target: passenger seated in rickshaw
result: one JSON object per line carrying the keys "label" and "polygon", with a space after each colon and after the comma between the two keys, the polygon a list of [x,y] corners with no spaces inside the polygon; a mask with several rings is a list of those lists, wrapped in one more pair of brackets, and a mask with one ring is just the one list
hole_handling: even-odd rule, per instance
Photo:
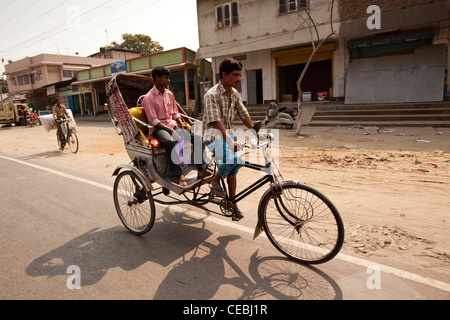
{"label": "passenger seated in rickshaw", "polygon": [[[163,67],[156,67],[152,72],[152,76],[155,83],[154,87],[147,93],[142,102],[149,124],[154,128],[153,135],[161,144],[166,151],[169,161],[169,177],[178,177],[178,185],[185,187],[188,185],[181,166],[179,164],[181,161],[177,153],[172,151],[181,135],[186,136],[186,134],[190,135],[191,142],[194,146],[194,162],[197,166],[198,170],[198,178],[210,176],[214,173],[207,169],[207,165],[204,160],[204,145],[202,141],[202,137],[196,133],[190,132],[190,128],[185,125],[178,111],[177,105],[173,93],[167,89],[170,82],[170,71]],[[198,146],[201,146],[201,150],[198,150]]]}

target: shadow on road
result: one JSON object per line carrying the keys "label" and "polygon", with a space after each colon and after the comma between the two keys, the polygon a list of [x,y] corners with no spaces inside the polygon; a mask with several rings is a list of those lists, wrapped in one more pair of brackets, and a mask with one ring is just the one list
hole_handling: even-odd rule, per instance
{"label": "shadow on road", "polygon": [[38,159],[52,158],[61,157],[67,154],[59,150],[54,150],[56,151],[48,151],[35,154],[28,155],[20,158],[19,159],[23,161]]}
{"label": "shadow on road", "polygon": [[168,207],[163,212],[163,217],[159,219],[150,233],[141,237],[133,235],[120,226],[104,230],[94,229],[79,236],[33,261],[26,269],[28,275],[35,277],[67,276],[67,267],[73,265],[79,266],[82,273],[81,286],[89,286],[100,282],[110,269],[119,267],[126,271],[134,270],[149,262],[171,268],[160,283],[153,298],[157,300],[206,300],[214,298],[222,285],[230,285],[236,287],[237,296],[229,296],[225,299],[241,299],[245,300],[262,299],[342,299],[342,293],[338,285],[323,272],[315,268],[298,264],[281,256],[277,257],[260,256],[259,249],[250,257],[248,266],[242,263],[238,264],[227,251],[227,246],[234,241],[238,241],[241,237],[237,235],[228,235],[215,238],[211,232],[205,229],[205,224],[200,219],[194,227],[194,219],[180,212],[174,214]]}

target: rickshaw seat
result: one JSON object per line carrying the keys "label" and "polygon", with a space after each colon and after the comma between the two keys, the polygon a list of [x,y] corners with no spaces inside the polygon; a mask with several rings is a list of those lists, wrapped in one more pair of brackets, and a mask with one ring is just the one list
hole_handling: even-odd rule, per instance
{"label": "rickshaw seat", "polygon": [[[133,117],[136,118],[145,123],[148,123],[147,117],[143,107],[137,107],[129,109],[130,112]],[[148,135],[149,133],[149,129],[146,127],[138,123],[137,124],[139,129],[144,135]]]}

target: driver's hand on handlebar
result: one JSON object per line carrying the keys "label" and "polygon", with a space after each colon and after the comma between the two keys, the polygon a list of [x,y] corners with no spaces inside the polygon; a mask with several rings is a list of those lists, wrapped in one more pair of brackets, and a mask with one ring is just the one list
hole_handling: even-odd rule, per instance
{"label": "driver's hand on handlebar", "polygon": [[268,135],[266,134],[258,133],[258,140],[261,141],[266,141],[268,137]]}

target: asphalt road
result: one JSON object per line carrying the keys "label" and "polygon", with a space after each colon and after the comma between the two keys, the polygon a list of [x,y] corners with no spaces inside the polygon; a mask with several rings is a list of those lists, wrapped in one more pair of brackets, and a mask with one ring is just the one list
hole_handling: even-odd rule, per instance
{"label": "asphalt road", "polygon": [[1,258],[0,299],[158,299],[195,300],[324,299],[439,299],[448,294],[448,284],[393,268],[389,269],[367,260],[341,254],[332,261],[320,266],[310,267],[297,264],[282,257],[263,235],[253,241],[253,227],[256,220],[247,218],[236,224],[221,216],[212,216],[191,208],[157,206],[157,220],[151,232],[143,237],[133,236],[123,228],[116,214],[112,199],[112,182],[108,185],[97,181],[94,175],[87,179],[71,172],[65,172],[31,162],[0,156],[0,162],[2,218],[0,224]]}
{"label": "asphalt road", "polygon": [[[257,216],[251,212],[257,205],[260,194],[252,194],[245,203],[246,217],[239,222],[190,207],[156,205],[157,212],[155,225],[149,234],[139,237],[131,234],[122,226],[114,207],[112,189],[114,181],[111,175],[116,165],[130,161],[124,152],[121,137],[112,135],[114,129],[107,126],[81,126],[80,135],[82,145],[78,155],[56,151],[56,138],[41,128],[11,128],[0,133],[0,251],[0,300],[82,300],[115,299],[180,300],[189,307],[187,300],[260,300],[409,299],[450,299],[450,287],[446,272],[427,273],[408,261],[380,257],[360,256],[344,250],[331,261],[314,267],[297,264],[284,258],[264,235],[252,240]],[[103,143],[117,138],[117,149]],[[99,153],[88,152],[88,148]]]}

